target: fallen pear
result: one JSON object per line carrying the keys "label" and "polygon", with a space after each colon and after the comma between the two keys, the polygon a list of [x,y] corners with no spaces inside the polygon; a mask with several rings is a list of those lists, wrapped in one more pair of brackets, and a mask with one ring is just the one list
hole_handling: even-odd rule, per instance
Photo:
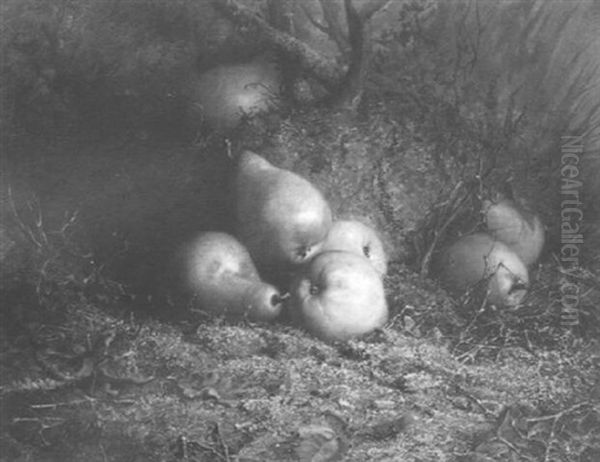
{"label": "fallen pear", "polygon": [[277,105],[280,92],[280,75],[275,65],[264,58],[241,64],[216,66],[200,75],[193,88],[192,97],[195,109],[201,114],[204,121],[215,130],[230,130],[238,126],[243,117],[249,117],[268,111]]}
{"label": "fallen pear", "polygon": [[319,254],[296,275],[291,287],[290,307],[292,318],[317,337],[330,341],[347,339],[365,334],[384,325],[388,318],[388,310],[382,281],[380,276],[367,259],[353,253],[341,251],[327,251]]}
{"label": "fallen pear", "polygon": [[366,257],[381,276],[385,275],[387,271],[387,256],[382,242],[378,234],[374,229],[359,221],[355,220],[337,220],[334,221],[321,250],[325,251],[338,250],[351,252]]}
{"label": "fallen pear", "polygon": [[206,310],[213,313],[247,317],[255,321],[270,321],[280,314],[282,306],[282,299],[278,290],[273,286],[262,281],[245,247],[231,235],[221,232],[205,232],[184,246],[179,253],[178,260],[183,267],[185,289],[193,295],[193,300]]}
{"label": "fallen pear", "polygon": [[434,269],[442,285],[450,292],[456,295],[462,295],[481,281],[487,281],[487,298],[490,303],[499,306],[515,306],[521,303],[527,291],[529,283],[529,275],[526,267],[516,253],[503,243],[486,233],[477,233],[462,237],[443,252],[439,257],[434,260]]}
{"label": "fallen pear", "polygon": [[483,204],[483,214],[488,232],[495,238],[504,243],[516,253],[526,265],[531,265],[538,260],[543,248],[545,240],[545,232],[543,224],[537,215],[525,209],[512,200],[504,199],[497,202],[486,200]]}

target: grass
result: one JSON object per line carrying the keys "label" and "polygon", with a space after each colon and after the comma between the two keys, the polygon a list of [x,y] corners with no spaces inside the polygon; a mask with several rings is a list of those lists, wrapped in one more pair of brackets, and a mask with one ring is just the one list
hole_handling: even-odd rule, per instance
{"label": "grass", "polygon": [[191,313],[170,304],[164,293],[169,252],[186,236],[205,229],[229,229],[227,179],[230,162],[220,144],[178,145],[161,143],[65,140],[52,145],[29,141],[11,146],[5,177],[12,187],[12,197],[2,201],[4,224],[14,245],[3,262],[0,338],[0,461],[327,461],[331,460],[490,461],[595,461],[600,454],[598,274],[583,268],[577,274],[581,289],[580,328],[569,330],[560,325],[560,307],[556,297],[561,275],[549,251],[533,274],[534,285],[525,305],[514,312],[500,312],[491,308],[468,310],[454,302],[430,280],[418,275],[429,240],[416,252],[413,238],[444,223],[447,210],[437,220],[423,220],[461,170],[452,166],[442,175],[427,138],[383,117],[352,121],[334,114],[307,112],[237,142],[257,150],[277,164],[306,175],[325,192],[337,216],[363,215],[381,229],[392,259],[385,285],[392,317],[386,327],[363,338],[329,345],[282,321],[267,325]]}

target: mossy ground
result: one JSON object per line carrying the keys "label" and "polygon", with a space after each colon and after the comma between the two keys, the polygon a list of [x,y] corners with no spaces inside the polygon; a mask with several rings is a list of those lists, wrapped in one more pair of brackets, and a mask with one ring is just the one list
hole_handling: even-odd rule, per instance
{"label": "mossy ground", "polygon": [[[13,245],[3,264],[0,342],[0,461],[327,461],[562,460],[591,462],[600,459],[600,414],[599,275],[590,270],[580,269],[580,327],[571,330],[560,325],[560,305],[557,296],[561,275],[549,251],[533,274],[535,281],[528,302],[516,312],[459,308],[434,282],[417,274],[424,249],[415,244],[427,228],[427,215],[449,195],[455,179],[465,172],[454,159],[437,158],[435,146],[409,125],[399,125],[377,110],[363,120],[349,120],[342,114],[307,112],[260,127],[233,144],[253,148],[274,162],[308,176],[325,192],[337,216],[364,215],[381,230],[393,258],[385,283],[392,318],[384,328],[363,338],[338,344],[326,344],[283,322],[264,325],[188,312],[164,294],[168,279],[168,255],[186,236],[205,229],[231,229],[227,180],[232,165],[222,144],[208,141],[198,144],[145,141],[55,140],[52,144],[31,141],[10,144],[3,181],[11,185],[12,197],[3,196],[2,211]],[[16,204],[18,220],[8,203]]]}

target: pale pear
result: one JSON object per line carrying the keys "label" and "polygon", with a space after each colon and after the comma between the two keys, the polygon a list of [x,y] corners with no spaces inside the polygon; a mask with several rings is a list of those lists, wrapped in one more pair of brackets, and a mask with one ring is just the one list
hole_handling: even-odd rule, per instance
{"label": "pale pear", "polygon": [[201,114],[203,118],[213,129],[222,130],[228,130],[236,127],[244,116],[252,116],[269,110],[276,105],[280,91],[280,75],[275,65],[263,59],[243,64],[218,66],[202,74],[194,85],[193,92],[194,105]]}
{"label": "pale pear", "polygon": [[388,318],[388,309],[381,277],[369,262],[362,256],[342,251],[327,251],[319,254],[297,274],[292,283],[290,305],[292,318],[316,336],[327,341],[344,340],[365,334],[384,325]]}
{"label": "pale pear", "polygon": [[456,295],[462,295],[481,281],[487,280],[487,298],[490,303],[499,306],[515,306],[521,303],[526,294],[529,283],[529,276],[526,266],[517,255],[508,246],[485,233],[477,233],[462,237],[442,253],[440,257],[434,260],[434,271],[438,274],[441,284],[450,292]]}
{"label": "pale pear", "polygon": [[334,221],[321,250],[325,251],[338,250],[351,252],[366,257],[381,276],[385,275],[387,271],[387,256],[382,242],[378,234],[374,229],[359,221],[355,220],[337,220]]}
{"label": "pale pear", "polygon": [[183,265],[184,287],[193,295],[194,301],[200,304],[205,310],[219,314],[246,316],[251,320],[260,321],[268,321],[277,317],[281,312],[282,300],[279,292],[273,285],[262,282],[247,250],[239,241],[229,234],[221,232],[205,232],[184,246],[179,255],[178,260]]}
{"label": "pale pear", "polygon": [[321,192],[307,180],[292,172],[276,167],[257,154],[245,150],[240,157],[235,182],[235,209],[237,236],[248,249],[260,272],[273,276],[287,271],[310,260],[320,249],[333,221],[330,208]]}
{"label": "pale pear", "polygon": [[526,265],[531,265],[537,261],[542,251],[545,240],[545,232],[543,224],[537,215],[526,210],[510,199],[503,199],[497,202],[486,200],[483,204],[483,214],[488,232],[494,237],[504,243],[516,253]]}

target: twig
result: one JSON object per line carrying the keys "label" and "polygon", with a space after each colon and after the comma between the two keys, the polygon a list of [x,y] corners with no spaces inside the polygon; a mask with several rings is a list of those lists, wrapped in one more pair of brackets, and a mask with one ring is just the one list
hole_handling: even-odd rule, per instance
{"label": "twig", "polygon": [[61,406],[71,406],[88,403],[91,401],[96,401],[92,398],[77,400],[66,402],[61,402],[44,404],[30,405],[30,408],[35,409],[42,409],[40,410],[49,409],[55,409]]}
{"label": "twig", "polygon": [[479,407],[487,417],[495,417],[495,414],[484,406],[480,400],[459,385],[455,384],[456,389]]}
{"label": "twig", "polygon": [[[420,273],[422,277],[427,276],[430,261],[433,253],[439,241],[447,227],[453,222],[460,211],[463,204],[469,196],[469,192],[467,192],[455,207],[451,214],[439,228],[434,231],[434,237],[421,263]],[[464,181],[461,180],[457,183],[450,196],[451,198],[451,202],[455,201],[458,191],[464,186]]]}
{"label": "twig", "polygon": [[185,436],[181,435],[178,439],[178,441],[181,446],[181,456],[178,458],[184,461],[189,461],[189,451],[188,447],[193,448],[198,448],[202,450],[207,451],[211,453],[216,456],[219,460],[223,460],[226,462],[230,459],[226,459],[223,455],[212,446],[195,441],[189,441]]}
{"label": "twig", "polygon": [[551,451],[555,438],[556,432],[556,428],[560,419],[566,415],[571,413],[580,408],[585,407],[592,404],[588,401],[584,401],[584,402],[576,404],[572,406],[557,413],[548,416],[544,416],[535,418],[531,418],[527,419],[527,423],[538,422],[548,420],[553,420],[551,429],[548,441],[545,452],[544,458],[544,462],[551,462]]}
{"label": "twig", "polygon": [[497,435],[497,439],[501,442],[507,446],[514,452],[518,455],[522,461],[524,457],[528,460],[533,460],[533,458],[526,456],[513,444],[509,441],[503,437]]}
{"label": "twig", "polygon": [[[486,311],[486,309],[489,293],[489,288],[486,292],[485,296],[482,301],[479,308],[468,325],[464,328],[464,332],[468,332],[473,326],[476,322],[479,317]],[[476,289],[476,286],[472,287],[469,292],[473,292],[473,289]],[[467,296],[471,295],[468,293]]]}
{"label": "twig", "polygon": [[359,12],[360,17],[364,20],[368,20],[377,12],[388,5],[392,0],[371,0],[371,1],[363,5]]}
{"label": "twig", "polygon": [[[12,419],[12,424],[24,422],[37,423],[40,425],[40,430],[39,428],[38,434],[42,442],[45,446],[49,446],[50,444],[45,438],[43,433],[45,430],[54,428],[63,425],[66,421],[64,418],[58,417],[32,418],[18,417]],[[51,423],[44,423],[49,422]]]}
{"label": "twig", "polygon": [[99,443],[99,447],[104,461],[107,462],[110,460],[108,458],[104,447],[102,444],[103,443]]}
{"label": "twig", "polygon": [[325,21],[328,25],[327,30],[328,35],[333,39],[342,55],[347,56],[348,41],[338,19],[339,13],[334,3],[329,0],[319,0]]}
{"label": "twig", "polygon": [[10,207],[18,226],[30,239],[39,249],[42,249],[43,247],[42,243],[36,238],[32,231],[31,227],[25,225],[25,224],[18,213],[16,207],[12,193],[12,188],[9,184],[8,189],[8,199]]}
{"label": "twig", "polygon": [[[489,336],[484,339],[484,343],[472,344],[474,343],[469,343],[469,345],[473,345],[474,347],[467,351],[457,356],[456,355],[456,360],[462,364],[467,360],[467,357],[475,358],[477,353],[484,350],[491,350],[496,347],[491,346],[486,343],[486,340],[490,338]],[[461,342],[454,347],[453,352],[456,352],[460,346],[467,342]]]}
{"label": "twig", "polygon": [[546,416],[534,417],[526,419],[528,423],[533,423],[553,419],[557,420],[569,414],[582,407],[591,406],[591,403],[588,401],[584,401],[554,414],[548,415]]}
{"label": "twig", "polygon": [[211,0],[217,10],[222,11],[236,23],[254,26],[271,44],[298,59],[304,69],[309,69],[314,77],[327,87],[336,88],[344,75],[343,71],[334,60],[330,59],[300,40],[285,32],[278,30],[252,11],[235,0]]}
{"label": "twig", "polygon": [[329,36],[331,36],[330,30],[324,25],[319,22],[312,14],[308,9],[308,8],[305,2],[301,2],[300,5],[305,15],[311,24],[316,28]]}
{"label": "twig", "polygon": [[39,200],[35,194],[33,194],[32,199],[27,202],[28,208],[30,209],[31,213],[35,215],[35,225],[40,237],[44,244],[48,245],[48,239],[44,227],[43,217]]}
{"label": "twig", "polygon": [[75,210],[70,216],[69,218],[67,214],[68,220],[63,225],[60,230],[60,234],[64,236],[65,233],[68,229],[70,227],[75,223],[78,218],[79,214],[79,210]]}
{"label": "twig", "polygon": [[33,418],[25,417],[16,417],[12,419],[11,423],[34,422],[40,423],[40,425],[43,425],[42,420],[53,421],[59,422],[59,424],[65,421],[65,419],[58,417]]}
{"label": "twig", "polygon": [[227,462],[231,462],[231,459],[229,453],[229,449],[226,443],[225,442],[221,432],[219,423],[215,421],[215,434],[220,445],[223,453],[224,458]]}

